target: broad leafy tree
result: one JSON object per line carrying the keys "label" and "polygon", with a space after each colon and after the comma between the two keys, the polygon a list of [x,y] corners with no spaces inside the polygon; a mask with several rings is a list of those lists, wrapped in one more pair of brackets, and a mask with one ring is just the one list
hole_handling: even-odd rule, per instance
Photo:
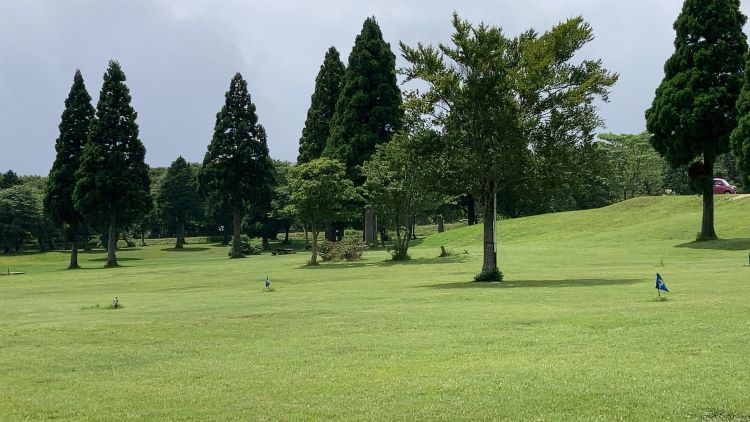
{"label": "broad leafy tree", "polygon": [[36,235],[40,249],[44,250],[44,238],[47,234],[47,220],[42,210],[42,191],[29,184],[17,184],[5,189],[0,189],[0,247],[3,253],[18,252],[26,241]]}
{"label": "broad leafy tree", "polygon": [[272,186],[272,165],[269,155],[265,130],[258,122],[256,110],[247,89],[247,83],[238,72],[231,80],[230,87],[225,96],[225,104],[217,114],[213,138],[205,155],[199,176],[200,190],[208,195],[214,195],[216,203],[229,203],[232,209],[233,241],[230,256],[236,258],[243,256],[240,241],[242,219],[246,207],[253,198],[268,197]]}
{"label": "broad leafy tree", "polygon": [[17,174],[13,170],[8,170],[8,171],[0,175],[0,189],[3,189],[22,184],[21,180]]}
{"label": "broad leafy tree", "polygon": [[76,70],[72,87],[67,98],[59,127],[60,133],[55,145],[56,153],[56,158],[50,171],[44,199],[44,208],[58,226],[67,225],[67,236],[72,243],[69,269],[79,268],[78,261],[78,238],[80,226],[82,222],[82,215],[74,208],[73,193],[76,183],[75,174],[79,167],[84,147],[89,135],[90,124],[93,119],[95,110],[91,104],[91,98],[87,91],[80,71]]}
{"label": "broad leafy tree", "polygon": [[430,149],[430,145],[435,143],[436,134],[427,130],[421,130],[414,133],[398,132],[391,142],[379,145],[369,161],[364,163],[362,172],[366,179],[363,185],[366,199],[379,217],[380,223],[395,230],[392,254],[394,260],[408,259],[408,250],[412,237],[415,217],[436,209],[442,202],[443,198],[433,184],[434,179],[430,177],[430,166],[434,163],[423,152]]}
{"label": "broad leafy tree", "polygon": [[700,185],[703,198],[703,216],[699,240],[715,239],[712,180],[717,156],[728,151],[730,134],[737,125],[737,104],[745,68],[745,55],[748,49],[746,37],[742,29],[747,19],[739,10],[740,0],[685,0],[680,14],[674,24],[676,35],[674,43],[675,50],[664,66],[664,78],[657,89],[651,107],[645,112],[648,132],[652,133],[651,144],[674,167],[687,164],[697,159],[702,160],[702,164],[691,165],[695,185]]}
{"label": "broad leafy tree", "polygon": [[361,199],[355,190],[352,181],[346,177],[345,166],[339,161],[327,158],[320,158],[306,163],[300,164],[292,168],[289,182],[290,194],[290,211],[294,213],[311,228],[312,240],[311,258],[308,265],[317,265],[317,238],[325,221],[336,221],[342,218],[347,212],[347,206]]}
{"label": "broad leafy tree", "polygon": [[179,156],[170,166],[162,178],[156,198],[160,214],[164,217],[166,221],[175,226],[176,230],[176,239],[175,248],[181,249],[185,243],[185,225],[192,218],[200,217],[202,203],[198,195],[197,176],[184,158]]}
{"label": "broad leafy tree", "polygon": [[605,133],[599,134],[599,140],[598,146],[604,153],[608,168],[606,174],[615,197],[619,200],[624,200],[643,195],[662,195],[664,186],[664,161],[649,143],[650,135],[646,132],[638,134],[617,134]]}
{"label": "broad leafy tree", "polygon": [[76,184],[73,196],[76,210],[95,226],[107,234],[107,259],[105,267],[117,267],[116,247],[119,231],[128,227],[131,223],[150,210],[152,206],[150,189],[149,168],[144,162],[146,150],[138,136],[137,114],[131,105],[131,96],[125,83],[126,77],[118,62],[110,60],[97,105],[95,118],[92,122],[88,140],[84,147],[79,169],[76,174]]}
{"label": "broad leafy tree", "polygon": [[297,163],[304,163],[320,157],[324,149],[330,133],[330,126],[341,90],[345,67],[341,60],[338,52],[334,47],[330,47],[325,56],[324,61],[315,80],[315,89],[311,99],[311,103],[299,143],[299,153]]}
{"label": "broad leafy tree", "polygon": [[548,150],[543,157],[567,163],[565,155],[576,142],[591,140],[595,128],[601,123],[592,104],[596,98],[607,100],[608,89],[618,77],[606,71],[599,60],[574,60],[575,53],[593,38],[591,27],[578,17],[562,22],[543,34],[530,30],[513,39],[505,36],[499,28],[484,25],[474,26],[454,15],[452,45],[441,45],[437,48],[420,44],[414,47],[401,44],[402,54],[410,65],[403,71],[408,80],[419,80],[427,84],[427,90],[408,93],[407,107],[423,114],[427,125],[441,128],[446,144],[446,165],[454,168],[465,188],[482,205],[484,224],[484,260],[478,280],[503,279],[497,264],[497,253],[495,237],[496,201],[498,193],[518,182],[533,159],[535,151]]}

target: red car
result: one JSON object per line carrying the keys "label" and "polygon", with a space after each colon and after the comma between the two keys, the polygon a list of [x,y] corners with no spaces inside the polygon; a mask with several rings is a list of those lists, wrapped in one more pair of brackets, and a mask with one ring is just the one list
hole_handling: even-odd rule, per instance
{"label": "red car", "polygon": [[725,179],[719,178],[713,178],[713,194],[736,194],[736,187],[728,183]]}

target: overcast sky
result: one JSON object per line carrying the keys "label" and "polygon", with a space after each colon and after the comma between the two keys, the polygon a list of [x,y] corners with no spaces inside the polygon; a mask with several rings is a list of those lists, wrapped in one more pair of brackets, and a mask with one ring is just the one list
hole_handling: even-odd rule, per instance
{"label": "overcast sky", "polygon": [[294,161],[316,76],[328,46],[336,46],[345,63],[365,17],[375,16],[400,65],[404,64],[398,51],[398,42],[434,44],[447,41],[451,32],[450,17],[454,9],[462,18],[502,27],[511,36],[531,27],[541,31],[568,17],[581,15],[593,26],[595,38],[582,52],[582,58],[601,58],[608,69],[621,75],[608,104],[600,105],[600,114],[606,122],[606,131],[629,133],[645,130],[644,113],[663,74],[662,65],[672,52],[673,23],[681,8],[681,0],[626,1],[594,0],[395,1],[341,1],[151,0],[1,0],[0,5],[0,171],[11,169],[20,174],[47,174],[54,159],[54,144],[63,107],[76,68],[80,68],[95,105],[109,59],[117,59],[125,72],[150,166],[168,166],[179,154],[193,162],[201,162],[211,137],[217,111],[221,108],[231,77],[238,71],[245,77],[260,120],[267,130],[271,157]]}

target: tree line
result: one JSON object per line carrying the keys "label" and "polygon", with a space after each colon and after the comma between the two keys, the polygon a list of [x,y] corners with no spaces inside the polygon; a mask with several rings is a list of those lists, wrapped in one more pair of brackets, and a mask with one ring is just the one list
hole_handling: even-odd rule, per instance
{"label": "tree line", "polygon": [[[700,146],[713,148],[707,153],[671,140],[658,119],[675,112],[659,95],[668,88],[660,87],[652,108],[646,114],[650,133],[622,135],[595,133],[602,124],[594,101],[606,101],[618,75],[605,69],[601,60],[576,58],[577,52],[594,38],[592,28],[580,17],[570,18],[541,33],[532,28],[512,38],[497,27],[473,24],[453,14],[451,43],[436,45],[398,45],[407,65],[397,70],[395,56],[374,18],[367,18],[345,65],[333,46],[326,53],[315,83],[295,165],[270,159],[265,130],[259,122],[245,79],[238,73],[232,78],[222,109],[217,113],[214,133],[202,163],[187,163],[181,156],[167,169],[149,169],[144,163],[145,150],[140,140],[123,73],[116,61],[110,63],[96,110],[92,106],[78,71],[60,123],[56,160],[44,192],[44,209],[57,227],[63,227],[73,249],[70,268],[76,268],[75,252],[81,226],[89,227],[107,238],[108,266],[117,266],[115,252],[118,233],[130,228],[144,236],[164,233],[159,227],[176,236],[176,248],[183,247],[186,231],[219,234],[232,241],[230,257],[243,257],[242,232],[259,236],[265,248],[272,237],[295,226],[312,235],[310,264],[316,264],[319,232],[329,241],[340,240],[346,227],[360,228],[365,242],[388,244],[395,260],[407,259],[416,221],[441,223],[465,217],[469,224],[483,220],[483,264],[477,280],[502,280],[502,272],[497,263],[497,231],[494,222],[499,218],[596,207],[643,194],[705,192],[705,185],[698,185],[690,161],[701,152],[710,178],[718,171],[734,181],[747,171],[740,125],[733,136],[734,154],[728,154],[729,135],[724,132],[723,146],[706,136]],[[680,26],[685,13],[701,13],[694,0],[687,0],[677,25],[678,38],[686,36]],[[725,9],[736,12],[721,28],[745,22],[730,0]],[[719,35],[711,33],[687,48],[692,53]],[[742,78],[742,72],[720,68],[717,73]],[[747,49],[743,36],[739,36],[735,50]],[[739,93],[739,82],[723,81]],[[672,68],[668,61],[665,82]]]}

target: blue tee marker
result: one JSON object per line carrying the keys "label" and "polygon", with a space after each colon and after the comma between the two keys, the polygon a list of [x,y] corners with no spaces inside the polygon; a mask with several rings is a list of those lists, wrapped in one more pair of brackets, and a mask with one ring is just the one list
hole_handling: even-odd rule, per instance
{"label": "blue tee marker", "polygon": [[270,285],[271,283],[269,278],[268,275],[265,281],[265,288],[268,290],[270,290]]}

